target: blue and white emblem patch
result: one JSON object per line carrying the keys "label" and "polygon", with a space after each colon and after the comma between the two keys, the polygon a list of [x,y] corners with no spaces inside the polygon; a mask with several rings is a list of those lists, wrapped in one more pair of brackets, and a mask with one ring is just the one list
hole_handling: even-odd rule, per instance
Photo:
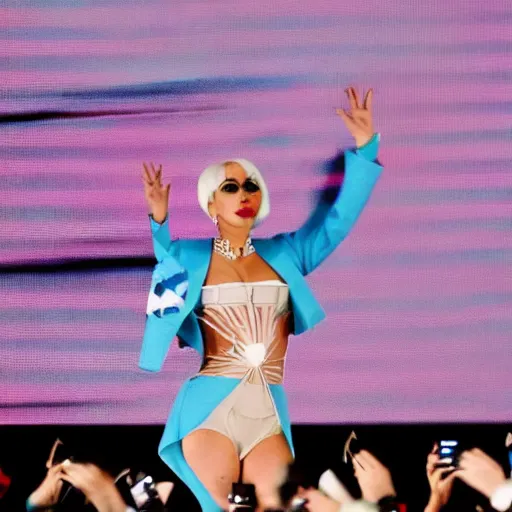
{"label": "blue and white emblem patch", "polygon": [[187,271],[172,258],[166,258],[155,266],[152,277],[151,289],[148,298],[146,315],[154,315],[160,318],[166,315],[180,312],[184,305],[188,288],[188,276]]}

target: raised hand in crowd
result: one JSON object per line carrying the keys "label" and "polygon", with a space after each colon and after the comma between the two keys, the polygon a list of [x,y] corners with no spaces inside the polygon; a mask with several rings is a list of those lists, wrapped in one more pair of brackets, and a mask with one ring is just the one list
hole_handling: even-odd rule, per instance
{"label": "raised hand in crowd", "polygon": [[74,463],[66,459],[61,465],[60,478],[68,482],[83,493],[86,497],[96,508],[98,512],[126,512],[127,506],[115,485],[114,479],[109,474],[92,464]]}
{"label": "raised hand in crowd", "polygon": [[27,501],[27,504],[30,509],[44,509],[50,508],[56,505],[62,488],[62,478],[61,480],[62,463],[49,467],[49,468],[44,479],[36,490],[32,492]]}
{"label": "raised hand in crowd", "polygon": [[378,512],[379,508],[373,503],[361,500],[353,501],[353,500],[341,503],[325,495],[322,491],[315,489],[309,489],[302,492],[300,495],[308,500],[304,507],[311,512]]}
{"label": "raised hand in crowd", "polygon": [[438,512],[444,507],[450,498],[453,486],[453,482],[456,476],[454,467],[435,467],[439,460],[438,447],[436,443],[427,458],[426,472],[430,488],[430,497],[424,512]]}
{"label": "raised hand in crowd", "polygon": [[375,503],[388,496],[395,496],[396,493],[389,470],[376,458],[366,450],[362,450],[353,456],[352,461],[354,468],[354,473],[362,492],[363,499],[370,502]]}
{"label": "raised hand in crowd", "polygon": [[496,489],[506,482],[506,477],[502,467],[493,459],[486,454],[482,450],[476,449],[463,452],[459,461],[459,468],[456,474],[462,481],[488,498],[490,498]]}

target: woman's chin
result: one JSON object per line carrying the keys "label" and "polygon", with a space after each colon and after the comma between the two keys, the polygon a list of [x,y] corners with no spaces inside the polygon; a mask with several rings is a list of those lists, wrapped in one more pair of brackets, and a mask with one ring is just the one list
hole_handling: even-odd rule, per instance
{"label": "woman's chin", "polygon": [[231,227],[236,228],[244,228],[250,230],[254,224],[254,217],[246,218],[235,215],[235,218],[231,219],[230,218],[227,222]]}

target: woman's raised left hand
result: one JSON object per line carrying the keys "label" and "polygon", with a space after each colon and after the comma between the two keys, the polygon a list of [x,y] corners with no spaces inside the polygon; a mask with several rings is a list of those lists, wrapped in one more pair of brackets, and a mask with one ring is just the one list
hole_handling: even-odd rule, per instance
{"label": "woman's raised left hand", "polygon": [[350,108],[346,109],[340,108],[336,109],[336,113],[341,117],[354,139],[358,148],[366,144],[372,137],[374,133],[372,118],[372,111],[373,89],[369,89],[364,97],[362,104],[357,92],[354,87],[349,87],[346,91]]}

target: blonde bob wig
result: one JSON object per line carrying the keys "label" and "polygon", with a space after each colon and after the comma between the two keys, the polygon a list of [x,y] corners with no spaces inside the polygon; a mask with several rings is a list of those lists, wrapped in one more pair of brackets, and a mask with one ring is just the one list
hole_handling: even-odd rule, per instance
{"label": "blonde bob wig", "polygon": [[255,219],[254,226],[260,224],[268,215],[270,211],[270,205],[268,189],[261,173],[253,163],[245,159],[233,159],[208,166],[200,175],[197,188],[199,204],[203,211],[209,216],[208,206],[213,200],[214,193],[226,178],[225,171],[225,165],[231,163],[237,163],[245,170],[247,177],[252,179],[259,185],[262,195],[261,204]]}

